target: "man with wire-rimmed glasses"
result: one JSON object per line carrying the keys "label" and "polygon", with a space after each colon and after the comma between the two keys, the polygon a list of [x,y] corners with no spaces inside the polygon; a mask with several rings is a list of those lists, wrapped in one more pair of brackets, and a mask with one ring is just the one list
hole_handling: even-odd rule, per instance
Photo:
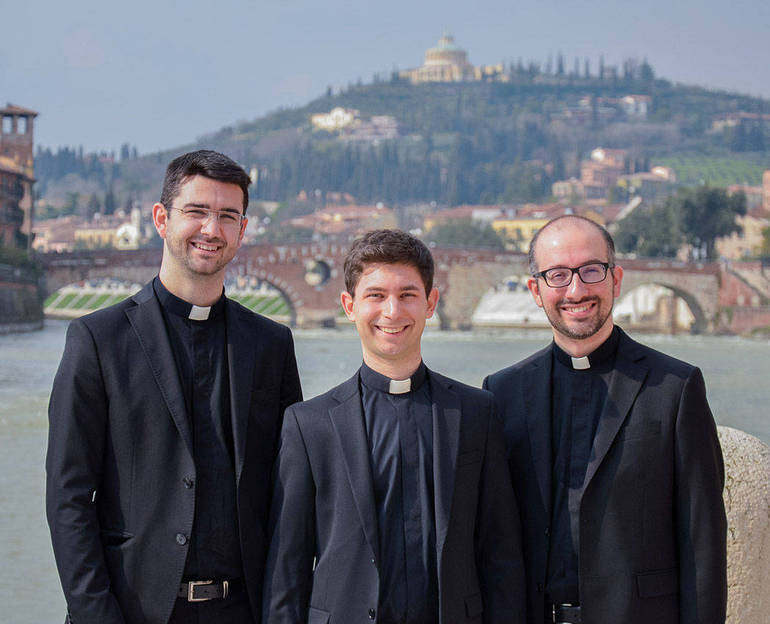
{"label": "man with wire-rimmed glasses", "polygon": [[510,471],[520,511],[527,578],[527,624],[557,623],[618,624],[724,624],[726,607],[726,524],[722,494],[724,479],[722,456],[700,369],[635,342],[612,321],[613,302],[620,293],[624,270],[616,264],[614,244],[607,230],[586,218],[569,215],[552,220],[537,232],[530,245],[528,287],[537,305],[543,309],[553,329],[553,344],[521,362],[485,378],[484,387],[493,392],[504,423]]}
{"label": "man with wire-rimmed glasses", "polygon": [[53,546],[68,610],[67,622],[112,624],[256,624],[259,620],[272,466],[284,409],[302,398],[290,330],[243,307],[224,296],[224,272],[241,244],[247,218],[249,176],[229,157],[207,149],[180,155],[168,166],[159,202],[153,206],[153,222],[164,244],[159,275],[128,300],[72,322],[51,396],[47,475],[47,511]]}

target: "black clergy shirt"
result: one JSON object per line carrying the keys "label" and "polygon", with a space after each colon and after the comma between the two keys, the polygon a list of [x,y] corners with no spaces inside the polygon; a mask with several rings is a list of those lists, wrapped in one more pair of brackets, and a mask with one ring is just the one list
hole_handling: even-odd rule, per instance
{"label": "black clergy shirt", "polygon": [[379,559],[380,589],[378,623],[383,624],[438,624],[438,596],[433,474],[432,409],[430,389],[425,366],[422,362],[411,378],[410,391],[400,394],[390,394],[390,380],[363,364],[359,372],[362,403],[371,461],[380,547]]}
{"label": "black clergy shirt", "polygon": [[[550,602],[579,604],[579,507],[587,468],[598,423],[606,401],[619,338],[619,331],[615,328],[608,339],[581,362],[573,363],[573,358],[554,343],[553,348],[552,390],[552,520],[550,535],[546,592]],[[583,369],[574,366],[590,366]]]}
{"label": "black clergy shirt", "polygon": [[233,433],[231,420],[224,293],[211,308],[196,308],[193,317],[208,316],[202,320],[189,319],[193,305],[171,294],[156,276],[153,285],[162,309],[184,396],[187,415],[193,438],[193,452],[196,471],[195,479],[186,481],[184,486],[196,488],[194,521],[184,573],[185,580],[235,579],[243,577],[240,551],[235,479]]}

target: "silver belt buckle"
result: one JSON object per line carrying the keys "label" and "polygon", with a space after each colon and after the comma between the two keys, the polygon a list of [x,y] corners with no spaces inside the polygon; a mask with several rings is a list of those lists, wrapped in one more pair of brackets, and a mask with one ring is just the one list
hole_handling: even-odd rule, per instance
{"label": "silver belt buckle", "polygon": [[[557,621],[556,616],[556,604],[552,602],[552,620],[553,624],[568,624],[566,623]],[[572,607],[576,605],[574,605],[565,603],[561,603],[557,606],[564,607]]]}
{"label": "silver belt buckle", "polygon": [[[187,598],[188,602],[199,602],[211,600],[212,598],[210,597],[194,598],[194,588],[198,586],[210,585],[213,584],[213,580],[206,580],[204,581],[192,581],[188,582],[188,596]],[[227,588],[225,585],[225,597],[227,592]]]}

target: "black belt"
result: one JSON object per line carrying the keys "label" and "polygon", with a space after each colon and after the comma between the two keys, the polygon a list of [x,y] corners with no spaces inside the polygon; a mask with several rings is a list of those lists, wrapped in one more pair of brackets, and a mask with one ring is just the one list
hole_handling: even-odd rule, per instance
{"label": "black belt", "polygon": [[231,594],[242,590],[244,586],[242,579],[215,581],[211,580],[182,582],[179,586],[177,597],[184,598],[189,602],[199,602],[217,599],[222,599],[226,598]]}
{"label": "black belt", "polygon": [[581,609],[579,605],[565,604],[552,604],[550,609],[551,613],[551,618],[546,621],[558,624],[582,624]]}

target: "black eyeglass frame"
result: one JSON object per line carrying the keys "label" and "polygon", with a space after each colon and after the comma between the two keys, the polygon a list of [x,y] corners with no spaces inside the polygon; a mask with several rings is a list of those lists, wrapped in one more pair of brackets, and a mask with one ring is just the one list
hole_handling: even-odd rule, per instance
{"label": "black eyeglass frame", "polygon": [[[542,278],[550,288],[564,288],[571,284],[575,274],[577,274],[580,280],[585,284],[594,284],[603,282],[606,278],[609,271],[617,265],[607,262],[590,262],[577,267],[554,267],[532,274],[533,278]],[[556,286],[551,284],[546,274],[557,269],[570,271],[569,279],[563,284]],[[586,281],[580,271],[586,267],[592,266],[600,266],[605,270],[602,278],[594,281]]]}

